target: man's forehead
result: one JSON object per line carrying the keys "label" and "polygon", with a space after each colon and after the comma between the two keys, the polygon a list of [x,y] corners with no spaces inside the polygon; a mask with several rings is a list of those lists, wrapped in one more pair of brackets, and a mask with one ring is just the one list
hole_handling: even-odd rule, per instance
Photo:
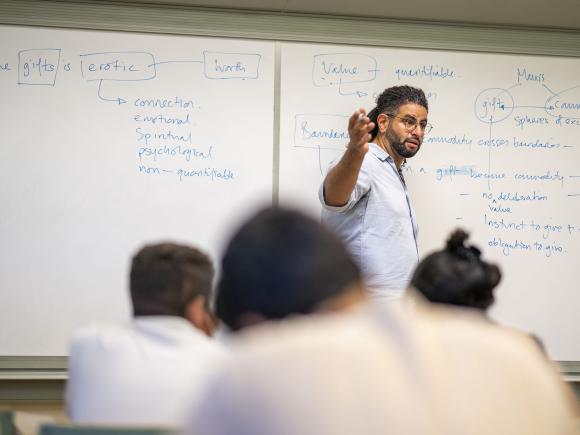
{"label": "man's forehead", "polygon": [[399,106],[397,116],[411,116],[419,120],[423,119],[427,119],[428,113],[427,109],[423,106],[415,103],[407,103]]}

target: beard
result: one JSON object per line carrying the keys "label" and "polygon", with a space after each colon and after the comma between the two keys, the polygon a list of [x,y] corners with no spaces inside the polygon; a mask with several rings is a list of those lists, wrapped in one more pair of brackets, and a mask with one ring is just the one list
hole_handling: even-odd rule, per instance
{"label": "beard", "polygon": [[397,135],[395,131],[389,126],[386,132],[385,131],[385,136],[392,149],[400,156],[404,158],[411,158],[419,151],[421,144],[417,138],[417,148],[411,149],[406,146],[405,141],[411,137],[407,136],[403,137]]}

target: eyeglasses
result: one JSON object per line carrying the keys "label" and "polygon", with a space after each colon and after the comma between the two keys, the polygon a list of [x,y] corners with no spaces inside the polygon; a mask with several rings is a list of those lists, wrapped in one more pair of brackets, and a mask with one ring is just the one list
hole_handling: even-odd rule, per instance
{"label": "eyeglasses", "polygon": [[402,117],[392,114],[386,113],[387,116],[399,119],[403,124],[407,131],[412,131],[418,126],[420,127],[425,135],[429,133],[432,129],[432,125],[425,121],[419,122],[413,117],[408,116]]}

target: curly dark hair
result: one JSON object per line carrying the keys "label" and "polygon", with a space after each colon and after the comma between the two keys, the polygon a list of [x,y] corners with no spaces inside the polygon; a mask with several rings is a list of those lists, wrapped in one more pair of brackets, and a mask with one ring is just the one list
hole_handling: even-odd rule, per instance
{"label": "curly dark hair", "polygon": [[481,259],[481,251],[475,246],[465,245],[469,236],[467,232],[459,229],[453,232],[447,241],[445,249],[431,254],[424,259],[417,267],[411,279],[411,285],[432,302],[463,306],[487,310],[494,302],[493,290],[501,280],[501,271],[495,264],[487,263]]}
{"label": "curly dark hair", "polygon": [[379,114],[386,113],[395,113],[402,104],[414,103],[424,107],[428,112],[428,104],[427,99],[423,91],[420,89],[405,85],[403,86],[396,86],[385,89],[377,98],[375,108],[370,111],[367,116],[375,125],[374,129],[370,132],[373,141],[378,133],[378,126],[377,119]]}

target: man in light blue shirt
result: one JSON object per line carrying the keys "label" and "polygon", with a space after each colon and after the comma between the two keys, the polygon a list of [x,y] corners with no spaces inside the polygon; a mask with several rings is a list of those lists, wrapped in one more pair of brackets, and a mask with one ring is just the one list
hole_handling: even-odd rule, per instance
{"label": "man in light blue shirt", "polygon": [[424,136],[432,127],[427,121],[428,103],[422,90],[407,86],[399,86],[386,89],[377,99],[376,107],[366,115],[364,109],[359,109],[350,117],[348,126],[350,139],[347,149],[339,160],[332,163],[320,188],[319,195],[323,207],[322,220],[342,237],[361,268],[372,296],[381,299],[395,299],[402,295],[409,282],[411,274],[418,262],[417,224],[401,168],[407,158],[413,157],[420,149]]}

